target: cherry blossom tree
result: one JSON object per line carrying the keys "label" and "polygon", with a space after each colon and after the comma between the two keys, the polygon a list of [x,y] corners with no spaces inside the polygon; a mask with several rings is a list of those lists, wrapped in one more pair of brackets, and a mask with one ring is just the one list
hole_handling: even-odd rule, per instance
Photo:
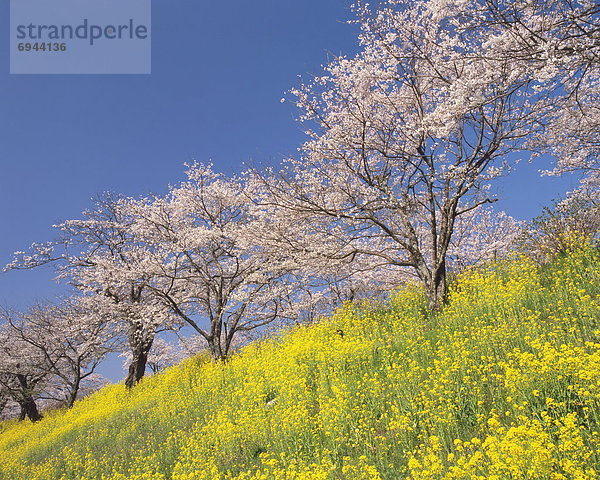
{"label": "cherry blossom tree", "polygon": [[549,261],[559,253],[565,251],[576,242],[583,240],[594,242],[600,240],[600,190],[588,186],[584,184],[566,196],[563,200],[554,201],[552,205],[544,208],[542,214],[533,219],[520,239],[520,249],[541,263]]}
{"label": "cherry blossom tree", "polygon": [[44,399],[57,401],[69,407],[73,405],[86,381],[93,379],[96,368],[108,352],[114,348],[114,342],[107,324],[93,313],[82,308],[77,299],[67,299],[59,304],[39,304],[22,313],[11,313],[7,312],[3,315],[5,323],[5,331],[11,341],[25,348],[26,356],[18,353],[20,364],[41,375],[45,373],[47,381],[44,391]]}
{"label": "cherry blossom tree", "polygon": [[326,73],[293,91],[310,139],[304,144],[301,158],[287,160],[283,173],[263,176],[270,195],[279,206],[302,215],[329,220],[332,230],[343,234],[345,246],[338,256],[372,256],[397,269],[409,268],[424,283],[431,309],[440,309],[446,293],[447,261],[457,219],[494,200],[487,188],[493,179],[509,171],[519,154],[528,155],[526,140],[542,130],[548,103],[540,99],[533,81],[516,70],[507,58],[492,58],[480,53],[487,48],[488,36],[482,29],[461,30],[462,17],[455,14],[450,2],[393,0],[373,12],[363,5],[357,8],[362,29],[360,40],[362,51],[354,58],[337,58],[326,67]]}
{"label": "cherry blossom tree", "polygon": [[528,101],[543,103],[541,128],[528,139],[529,146],[538,152],[551,154],[556,162],[553,169],[543,172],[554,176],[569,173],[581,174],[581,185],[564,199],[545,209],[543,214],[534,220],[526,241],[529,251],[545,257],[564,248],[564,244],[574,233],[594,238],[597,234],[598,189],[600,185],[600,166],[598,153],[600,148],[600,3],[591,0],[503,0],[499,1],[479,0],[460,2],[449,0],[438,4],[451,11],[461,22],[455,26],[462,31],[480,31],[488,37],[479,55],[489,58],[503,59],[520,76],[533,82],[538,95]]}
{"label": "cherry blossom tree", "polygon": [[85,212],[85,219],[67,221],[58,226],[63,237],[55,243],[34,245],[33,254],[19,253],[9,268],[31,268],[50,263],[57,265],[58,277],[66,280],[83,293],[81,302],[130,341],[131,362],[126,383],[130,387],[143,376],[155,335],[163,329],[175,329],[184,324],[191,326],[206,342],[213,358],[225,360],[237,336],[262,327],[289,314],[291,293],[297,287],[291,274],[291,264],[286,255],[264,249],[257,240],[262,218],[253,213],[254,206],[244,191],[244,182],[240,179],[229,179],[212,171],[210,166],[195,164],[188,169],[188,181],[170,189],[168,196],[136,199],[108,197],[99,199],[94,210]]}
{"label": "cherry blossom tree", "polygon": [[213,171],[210,165],[193,164],[187,171],[188,181],[171,188],[168,196],[142,200],[129,200],[124,207],[135,220],[130,229],[143,253],[138,266],[146,279],[146,285],[153,295],[181,321],[190,326],[205,340],[214,359],[226,359],[236,336],[264,326],[287,314],[288,306],[286,299],[289,288],[289,263],[286,258],[263,249],[254,234],[260,221],[252,212],[252,204],[245,195],[243,180],[229,179]]}
{"label": "cherry blossom tree", "polygon": [[139,247],[131,232],[134,221],[124,208],[126,200],[107,194],[98,198],[94,209],[84,212],[84,219],[67,221],[57,226],[61,233],[59,240],[43,244],[34,244],[30,253],[17,252],[15,260],[5,268],[10,269],[27,269],[49,264],[55,265],[58,279],[64,280],[82,292],[81,305],[111,326],[115,333],[127,339],[132,355],[132,360],[125,382],[129,388],[143,377],[149,352],[156,333],[161,330],[173,328],[174,317],[156,298],[148,287],[148,280],[140,266],[144,261],[145,250]]}
{"label": "cherry blossom tree", "polygon": [[41,420],[43,416],[38,407],[38,401],[48,381],[49,372],[40,366],[44,364],[44,359],[40,352],[21,340],[10,334],[3,323],[0,332],[0,389],[2,397],[11,400],[19,406],[21,421],[28,417],[33,423]]}
{"label": "cherry blossom tree", "polygon": [[[290,300],[296,313],[295,320],[303,323],[326,315],[345,303],[367,299],[385,299],[391,290],[408,282],[412,283],[420,279],[411,269],[398,268],[387,258],[394,253],[394,246],[382,241],[379,236],[372,236],[369,229],[358,229],[349,236],[344,226],[323,215],[317,216],[311,211],[301,211],[280,205],[278,197],[271,196],[272,182],[256,172],[249,172],[253,182],[252,197],[257,206],[257,215],[263,215],[262,228],[258,234],[262,248],[285,255],[294,262],[292,270],[301,289],[294,291],[294,298]],[[506,256],[514,249],[516,240],[523,233],[524,225],[502,212],[480,206],[466,212],[457,219],[447,255],[449,269],[457,270]]]}
{"label": "cherry blossom tree", "polygon": [[[147,366],[153,374],[159,373],[168,367],[178,364],[185,358],[184,351],[179,344],[170,343],[160,337],[156,337],[153,343],[152,348],[149,353],[147,360]],[[131,365],[132,355],[130,351],[125,351],[120,356],[124,358],[124,362],[125,366]]]}

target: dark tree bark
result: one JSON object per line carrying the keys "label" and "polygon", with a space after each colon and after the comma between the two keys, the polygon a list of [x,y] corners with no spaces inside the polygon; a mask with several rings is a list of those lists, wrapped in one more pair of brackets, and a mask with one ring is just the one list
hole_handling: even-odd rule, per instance
{"label": "dark tree bark", "polygon": [[20,420],[24,420],[26,417],[30,419],[30,421],[35,422],[39,421],[44,417],[39,411],[36,403],[30,395],[27,399],[24,399],[19,402],[21,410]]}
{"label": "dark tree bark", "polygon": [[143,341],[136,343],[132,350],[132,361],[129,367],[127,376],[125,382],[126,387],[130,389],[138,382],[142,379],[145,373],[148,355],[153,343],[153,339]]}
{"label": "dark tree bark", "polygon": [[35,400],[30,392],[30,387],[25,376],[20,374],[17,377],[22,390],[21,397],[18,401],[21,408],[20,420],[24,420],[26,417],[30,419],[30,421],[35,422],[39,421],[44,417],[39,411]]}
{"label": "dark tree bark", "polygon": [[0,395],[0,418],[8,402],[8,398],[2,397]]}
{"label": "dark tree bark", "polygon": [[430,310],[435,311],[441,310],[446,300],[447,288],[447,277],[445,261],[432,272],[432,280],[429,286],[427,284],[427,292],[428,302]]}
{"label": "dark tree bark", "polygon": [[208,341],[211,356],[214,361],[224,361],[227,359],[228,353],[229,348],[226,340],[225,345],[222,345],[222,341],[219,339],[213,338]]}
{"label": "dark tree bark", "polygon": [[76,372],[75,377],[71,386],[68,396],[67,401],[67,405],[70,409],[74,404],[77,398],[81,382],[81,376],[79,372]]}

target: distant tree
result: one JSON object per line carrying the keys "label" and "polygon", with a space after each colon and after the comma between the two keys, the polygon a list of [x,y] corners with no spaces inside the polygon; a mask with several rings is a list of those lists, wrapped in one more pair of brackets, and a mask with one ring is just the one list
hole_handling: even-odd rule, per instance
{"label": "distant tree", "polygon": [[44,361],[43,356],[28,344],[11,335],[6,328],[1,328],[0,333],[0,388],[1,396],[5,399],[11,399],[20,407],[20,419],[24,420],[27,416],[33,423],[41,420],[43,416],[38,407],[38,401],[48,381],[49,373],[46,368],[40,368]]}
{"label": "distant tree", "polygon": [[565,251],[575,243],[582,241],[598,241],[600,237],[600,190],[590,189],[585,185],[566,195],[566,199],[554,201],[550,206],[544,208],[542,214],[533,219],[529,224],[528,228],[520,240],[520,249],[542,263],[549,261],[559,253]]}
{"label": "distant tree", "polygon": [[517,249],[517,243],[525,231],[526,227],[524,222],[520,222],[509,216],[504,212],[498,212],[491,209],[481,207],[467,213],[457,219],[448,253],[448,261],[451,268],[459,271],[467,267],[498,259],[505,258]]}
{"label": "distant tree", "polygon": [[58,401],[70,407],[78,397],[83,383],[94,376],[95,370],[106,354],[115,347],[108,325],[94,313],[82,308],[77,299],[73,298],[58,304],[39,304],[22,313],[13,313],[5,312],[3,316],[5,332],[10,340],[24,347],[25,354],[17,352],[20,365],[41,376],[45,374],[45,387],[43,391],[43,398]]}
{"label": "distant tree", "polygon": [[98,317],[111,325],[116,333],[126,338],[132,353],[132,360],[125,382],[129,388],[143,377],[149,352],[157,331],[172,328],[174,318],[156,298],[148,287],[148,280],[138,266],[144,261],[145,250],[139,248],[131,232],[131,228],[134,221],[124,209],[126,200],[107,194],[96,199],[95,209],[84,212],[84,219],[66,221],[57,226],[61,233],[59,240],[43,244],[34,244],[30,253],[17,252],[15,260],[5,269],[28,269],[48,264],[55,265],[58,278],[66,281],[83,293],[81,301],[83,307],[95,312]]}

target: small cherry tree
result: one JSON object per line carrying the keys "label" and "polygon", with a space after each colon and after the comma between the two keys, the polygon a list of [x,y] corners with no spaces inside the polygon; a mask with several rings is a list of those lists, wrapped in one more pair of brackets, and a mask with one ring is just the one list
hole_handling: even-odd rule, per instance
{"label": "small cherry tree", "polygon": [[38,406],[38,402],[49,381],[49,373],[45,366],[45,358],[41,352],[12,334],[4,323],[0,329],[0,391],[3,398],[11,400],[20,407],[20,419],[24,420],[27,416],[32,422],[40,421],[43,417]]}
{"label": "small cherry tree", "polygon": [[562,201],[555,201],[549,206],[544,208],[542,213],[529,222],[529,227],[520,240],[520,249],[542,263],[552,260],[556,255],[569,249],[574,243],[584,241],[597,242],[600,238],[600,191],[596,189],[589,189],[586,184],[570,193]]}
{"label": "small cherry tree", "polygon": [[148,280],[141,266],[144,262],[145,250],[139,246],[131,231],[134,220],[125,208],[127,200],[107,194],[98,198],[94,209],[84,212],[84,219],[65,221],[56,227],[62,232],[59,240],[43,244],[34,244],[30,253],[17,252],[15,259],[6,269],[28,269],[48,264],[55,265],[58,279],[65,280],[83,294],[80,302],[83,307],[111,326],[114,333],[126,339],[132,354],[132,360],[125,382],[129,388],[143,377],[149,352],[156,334],[160,330],[173,328],[174,316],[156,299],[148,285]]}
{"label": "small cherry tree", "polygon": [[114,343],[107,324],[94,313],[82,308],[78,298],[71,298],[59,304],[41,304],[31,307],[28,311],[19,313],[4,312],[5,332],[12,341],[25,348],[26,355],[18,354],[20,364],[41,375],[45,374],[46,384],[43,397],[47,400],[53,400],[71,407],[78,397],[81,389],[88,379],[95,379],[96,368],[108,352],[114,348]]}

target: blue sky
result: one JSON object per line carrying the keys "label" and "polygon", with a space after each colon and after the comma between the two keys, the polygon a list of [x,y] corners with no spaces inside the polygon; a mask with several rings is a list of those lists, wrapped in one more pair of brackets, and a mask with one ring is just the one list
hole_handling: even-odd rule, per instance
{"label": "blue sky", "polygon": [[[31,243],[51,240],[55,234],[50,226],[68,218],[79,218],[80,212],[90,206],[90,198],[105,190],[131,195],[165,191],[167,186],[183,179],[184,163],[193,160],[214,162],[217,169],[230,173],[240,171],[244,162],[275,163],[296,152],[303,138],[293,105],[279,102],[286,90],[299,83],[298,75],[315,74],[331,54],[352,54],[357,50],[356,27],[343,23],[352,17],[347,0],[231,0],[226,2],[199,0],[152,0],[152,75],[9,75],[9,43],[0,45],[0,265],[9,262],[13,251],[26,249]],[[537,171],[545,165],[525,164],[500,184],[498,206],[519,219],[526,219],[539,214],[541,207],[573,185],[567,180],[540,179]],[[50,271],[0,273],[0,306],[23,308],[37,299],[50,298],[64,290],[53,282]],[[9,1],[0,2],[1,36],[8,41]]]}

